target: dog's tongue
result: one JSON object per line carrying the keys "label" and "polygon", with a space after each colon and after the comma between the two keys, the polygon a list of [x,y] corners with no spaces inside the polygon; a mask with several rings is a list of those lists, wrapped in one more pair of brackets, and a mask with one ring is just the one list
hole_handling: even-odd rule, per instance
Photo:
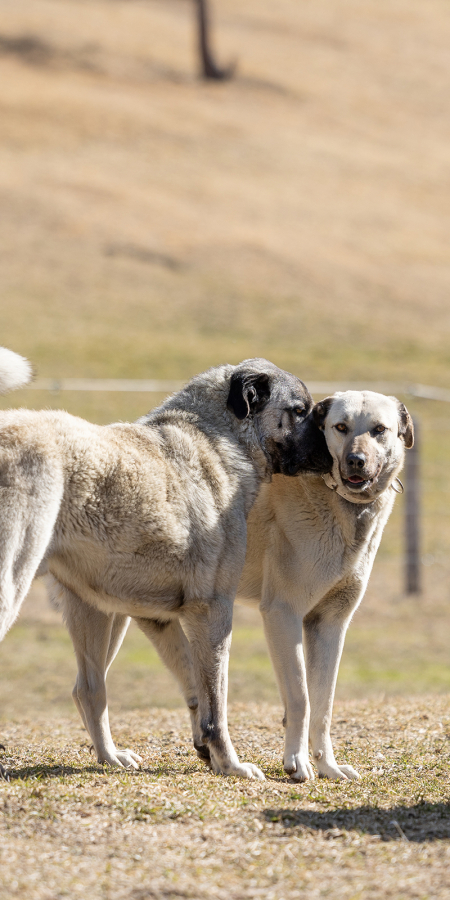
{"label": "dog's tongue", "polygon": [[348,480],[349,482],[355,484],[359,484],[364,482],[364,479],[361,477],[357,475],[352,475],[354,476],[350,476]]}

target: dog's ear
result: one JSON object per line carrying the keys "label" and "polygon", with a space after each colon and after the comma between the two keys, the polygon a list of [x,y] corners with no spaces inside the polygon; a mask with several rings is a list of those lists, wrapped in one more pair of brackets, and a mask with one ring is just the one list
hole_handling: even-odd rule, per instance
{"label": "dog's ear", "polygon": [[327,416],[331,405],[334,398],[330,396],[319,402],[314,406],[312,411],[313,419],[315,423],[319,428],[323,430],[324,428],[326,416]]}
{"label": "dog's ear", "polygon": [[404,441],[405,447],[408,449],[412,448],[414,441],[414,427],[412,418],[404,404],[397,400],[398,410],[398,422],[399,420],[398,434]]}
{"label": "dog's ear", "polygon": [[237,372],[232,375],[230,382],[230,388],[227,403],[227,408],[233,412],[238,419],[242,420],[251,415],[261,410],[270,398],[270,382],[268,374],[246,374],[242,372]]}

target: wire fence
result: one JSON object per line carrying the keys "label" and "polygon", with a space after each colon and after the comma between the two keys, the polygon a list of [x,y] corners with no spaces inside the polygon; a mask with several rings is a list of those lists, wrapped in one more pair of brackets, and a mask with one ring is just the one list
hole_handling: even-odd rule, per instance
{"label": "wire fence", "polygon": [[[90,378],[64,379],[37,378],[28,387],[29,389],[54,391],[85,391],[162,393],[180,390],[186,382],[175,380],[101,379]],[[309,393],[322,395],[348,390],[367,390],[387,394],[399,394],[412,397],[450,403],[450,390],[437,387],[418,384],[403,384],[387,382],[377,382],[373,383],[361,382],[308,382]]]}

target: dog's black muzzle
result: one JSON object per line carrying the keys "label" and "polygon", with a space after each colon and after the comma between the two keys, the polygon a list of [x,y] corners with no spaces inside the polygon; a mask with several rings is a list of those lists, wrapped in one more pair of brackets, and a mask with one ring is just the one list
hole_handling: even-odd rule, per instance
{"label": "dog's black muzzle", "polygon": [[302,472],[308,472],[318,474],[325,474],[331,472],[333,461],[328,449],[324,435],[315,423],[310,413],[296,428],[294,432],[285,435],[278,441],[273,440],[268,442],[267,446],[271,456],[274,475],[279,473],[289,476],[294,476]]}

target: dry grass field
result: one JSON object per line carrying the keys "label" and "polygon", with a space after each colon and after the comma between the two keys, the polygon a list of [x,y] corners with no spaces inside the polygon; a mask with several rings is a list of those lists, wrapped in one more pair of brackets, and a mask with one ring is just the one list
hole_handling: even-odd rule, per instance
{"label": "dry grass field", "polygon": [[[235,79],[212,85],[198,80],[191,0],[0,0],[0,342],[30,357],[42,377],[186,378],[209,365],[262,354],[308,380],[419,383],[449,387],[450,341],[450,116],[450,8],[443,0],[214,0],[215,44],[219,61],[239,60]],[[361,783],[294,785],[281,773],[282,716],[258,615],[237,608],[230,673],[231,725],[238,752],[262,766],[269,779],[262,785],[216,778],[200,766],[190,749],[186,717],[173,684],[141,634],[132,628],[108,678],[113,732],[144,755],[143,771],[134,775],[98,768],[69,696],[76,668],[68,636],[36,581],[18,623],[1,646],[0,678],[2,759],[12,778],[0,784],[0,899],[58,900],[87,893],[96,900],[228,900],[328,898],[332,900],[447,900],[449,894],[450,576],[450,425],[448,405],[414,400],[404,398],[421,425],[424,592],[420,598],[404,598],[401,556],[404,500],[397,498],[365,600],[350,627],[340,673],[334,732],[339,754],[361,770]],[[160,400],[158,396],[22,392],[0,400],[0,409],[10,405],[63,407],[100,423],[135,418]]]}
{"label": "dry grass field", "polygon": [[20,0],[2,0],[0,12],[0,235],[3,304],[2,341],[32,356],[41,374],[182,378],[219,360],[237,361],[250,355],[266,355],[307,378],[390,379],[447,384],[450,327],[448,245],[450,227],[449,180],[450,121],[448,113],[450,17],[446,0],[215,0],[215,40],[219,59],[239,58],[237,79],[217,85],[198,82],[193,47],[193,12],[189,0]]}
{"label": "dry grass field", "polygon": [[188,724],[185,712],[153,710],[151,715],[123,714],[115,729],[121,741],[138,749],[145,762],[139,775],[97,768],[80,725],[62,716],[52,724],[35,716],[3,729],[15,775],[0,786],[1,832],[1,899],[58,900],[86,895],[107,900],[229,900],[295,900],[306,897],[339,900],[447,900],[450,890],[450,817],[448,801],[449,777],[450,706],[448,699],[430,695],[419,709],[415,701],[399,699],[394,702],[355,701],[337,704],[335,731],[338,757],[358,766],[363,777],[360,782],[292,784],[283,775],[279,760],[282,751],[279,710],[267,705],[234,704],[230,711],[232,736],[241,754],[262,766],[268,780],[256,783],[215,777],[205,770],[193,754],[186,736]]}

